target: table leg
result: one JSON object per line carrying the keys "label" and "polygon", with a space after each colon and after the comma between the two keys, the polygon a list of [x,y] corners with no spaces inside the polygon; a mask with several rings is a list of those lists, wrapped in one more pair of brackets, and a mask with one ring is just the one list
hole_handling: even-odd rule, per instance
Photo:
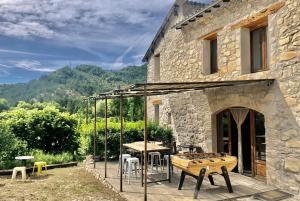
{"label": "table leg", "polygon": [[180,180],[178,188],[178,190],[181,190],[185,179],[186,174],[183,170],[181,173]]}
{"label": "table leg", "polygon": [[230,180],[227,169],[225,166],[223,166],[221,167],[223,174],[223,176],[225,180],[229,193],[233,193],[233,191]]}
{"label": "table leg", "polygon": [[212,175],[208,175],[209,180],[211,185],[216,185],[214,183],[213,176]]}
{"label": "table leg", "polygon": [[169,149],[168,156],[168,175],[169,183],[171,183],[171,161],[170,154],[171,156],[170,152],[171,152]]}
{"label": "table leg", "polygon": [[22,160],[22,165],[26,167],[26,160]]}
{"label": "table leg", "polygon": [[143,152],[141,152],[141,186],[143,186],[143,178],[144,174],[143,169],[144,164],[143,161]]}
{"label": "table leg", "polygon": [[198,195],[199,194],[202,183],[205,176],[206,169],[204,168],[202,168],[199,175],[197,179],[197,183],[195,189],[194,195],[194,199],[197,199]]}

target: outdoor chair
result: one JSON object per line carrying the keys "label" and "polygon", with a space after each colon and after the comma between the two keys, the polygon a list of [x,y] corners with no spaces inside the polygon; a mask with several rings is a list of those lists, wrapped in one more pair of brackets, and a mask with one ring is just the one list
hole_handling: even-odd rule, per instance
{"label": "outdoor chair", "polygon": [[[165,166],[165,162],[166,160],[167,174],[167,178],[169,178],[170,174],[169,176],[169,171],[168,170],[170,164],[171,172],[171,175],[173,175],[173,166],[171,161],[171,165],[170,163],[169,165],[169,155],[164,155],[163,160],[163,170]],[[170,156],[172,160],[173,155],[170,155]]]}
{"label": "outdoor chair", "polygon": [[127,172],[128,180],[128,184],[130,184],[130,178],[133,171],[135,172],[136,179],[137,177],[137,172],[139,168],[140,170],[140,166],[139,159],[135,157],[131,157],[133,158],[127,158],[126,162]]}
{"label": "outdoor chair", "polygon": [[40,161],[42,162],[35,162],[33,168],[33,170],[32,174],[34,174],[35,167],[36,169],[37,167],[37,174],[38,176],[42,173],[42,169],[44,166],[46,174],[47,172],[47,164],[48,163],[44,162]]}
{"label": "outdoor chair", "polygon": [[15,180],[18,172],[21,172],[22,176],[22,180],[25,181],[26,179],[26,167],[16,167],[13,169],[12,180]]}
{"label": "outdoor chair", "polygon": [[150,157],[150,160],[151,172],[153,172],[153,167],[154,165],[156,166],[156,170],[158,173],[158,165],[160,168],[162,173],[161,159],[161,155],[160,152],[149,152],[148,158],[148,162]]}
{"label": "outdoor chair", "polygon": [[126,162],[128,158],[131,158],[131,155],[129,154],[122,154],[122,157],[119,155],[119,159],[118,172],[118,176],[120,175],[120,171],[121,161],[121,157],[122,159],[122,164],[123,168],[121,169],[123,169],[122,173],[123,175],[125,170],[126,172],[127,168]]}

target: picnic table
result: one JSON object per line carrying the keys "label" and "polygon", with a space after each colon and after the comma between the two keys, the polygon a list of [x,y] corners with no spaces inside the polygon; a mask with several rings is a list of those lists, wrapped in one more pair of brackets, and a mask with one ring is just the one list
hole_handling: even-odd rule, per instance
{"label": "picnic table", "polygon": [[22,160],[22,165],[26,167],[26,160],[32,160],[35,158],[32,156],[18,156],[14,158],[17,160]]}
{"label": "picnic table", "polygon": [[[154,142],[148,142],[147,145],[147,155],[149,151],[150,152],[168,152],[168,161],[169,159],[167,170],[168,168],[168,178],[163,180],[147,182],[148,183],[153,183],[158,182],[167,181],[171,182],[171,173],[170,175],[171,170],[170,166],[171,162],[170,158],[171,150],[170,148],[162,146],[162,143],[153,141]],[[141,183],[143,187],[143,178],[144,174],[143,170],[144,166],[143,160],[144,152],[144,145],[145,145],[144,141],[137,141],[139,142],[128,143],[123,145],[124,147],[141,153],[141,173],[142,171],[141,178]]]}

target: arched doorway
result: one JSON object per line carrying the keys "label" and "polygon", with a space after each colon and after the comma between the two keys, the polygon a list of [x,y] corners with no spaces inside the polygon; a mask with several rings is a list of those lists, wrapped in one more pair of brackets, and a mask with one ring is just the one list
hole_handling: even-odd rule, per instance
{"label": "arched doorway", "polygon": [[[241,145],[242,149],[241,153],[243,174],[250,176],[262,178],[266,177],[266,152],[265,123],[264,115],[256,111],[250,109],[242,124],[241,129]],[[216,115],[217,121],[217,152],[225,152],[238,157],[238,140],[239,142],[237,124],[233,116],[232,112],[229,108],[220,112]],[[235,171],[239,170],[237,167]]]}

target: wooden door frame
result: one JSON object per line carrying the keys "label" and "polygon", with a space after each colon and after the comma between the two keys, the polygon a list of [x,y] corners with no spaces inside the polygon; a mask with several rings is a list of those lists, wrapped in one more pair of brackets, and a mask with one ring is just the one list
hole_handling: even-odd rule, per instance
{"label": "wooden door frame", "polygon": [[[255,117],[255,113],[256,111],[249,108],[250,120],[250,133],[251,159],[251,167],[252,177],[253,177],[257,176],[256,167],[256,134]],[[219,114],[223,113],[227,114],[228,118],[228,151],[231,156],[232,152],[232,132],[231,125],[232,123],[231,118],[231,114],[229,109],[227,109],[220,112],[216,115],[217,121],[215,122],[219,122],[220,120],[220,116]],[[219,137],[219,132],[218,134],[220,128],[218,128],[220,125],[220,123],[217,123],[218,127],[217,128],[217,138]],[[218,140],[217,141],[217,143],[219,143]]]}

